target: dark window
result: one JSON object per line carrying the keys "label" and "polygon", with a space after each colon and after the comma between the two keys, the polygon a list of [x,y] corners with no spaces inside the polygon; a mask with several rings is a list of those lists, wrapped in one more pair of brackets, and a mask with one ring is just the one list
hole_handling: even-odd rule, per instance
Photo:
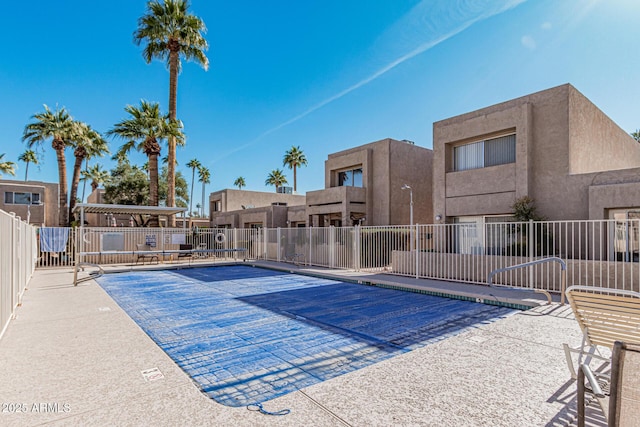
{"label": "dark window", "polygon": [[339,172],[338,177],[338,186],[346,186],[363,187],[363,172],[362,168],[357,168],[355,169]]}
{"label": "dark window", "polygon": [[34,204],[40,204],[40,194],[38,193],[9,192],[5,192],[4,203],[7,204],[21,204],[25,205]]}

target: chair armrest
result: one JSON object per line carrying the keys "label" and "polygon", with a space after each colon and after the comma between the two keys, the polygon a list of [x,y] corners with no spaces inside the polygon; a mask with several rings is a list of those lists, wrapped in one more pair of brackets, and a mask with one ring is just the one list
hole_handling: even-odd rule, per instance
{"label": "chair armrest", "polygon": [[580,364],[580,368],[584,374],[590,386],[591,390],[593,394],[600,398],[604,398],[605,394],[602,389],[596,378],[596,377],[590,368],[588,364]]}

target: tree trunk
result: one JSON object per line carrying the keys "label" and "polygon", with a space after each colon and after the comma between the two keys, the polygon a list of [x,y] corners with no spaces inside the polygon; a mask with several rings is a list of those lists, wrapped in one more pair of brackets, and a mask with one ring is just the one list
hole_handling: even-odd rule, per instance
{"label": "tree trunk", "polygon": [[[148,164],[150,182],[149,187],[149,206],[158,206],[159,203],[158,198],[158,154],[148,154],[149,162],[149,166]],[[149,222],[149,227],[158,227],[159,223],[158,216],[156,215],[151,215]]]}
{"label": "tree trunk", "polygon": [[201,214],[201,218],[204,218],[205,206],[205,183],[203,180],[202,187],[202,199]]}
{"label": "tree trunk", "polygon": [[28,175],[29,161],[26,162],[25,179],[25,183],[28,179]]}
{"label": "tree trunk", "polygon": [[69,221],[71,222],[75,220],[74,216],[73,211],[76,205],[77,190],[78,188],[82,163],[84,159],[85,151],[83,150],[76,150],[76,153],[73,171],[71,188],[70,190],[69,213]]}
{"label": "tree trunk", "polygon": [[293,192],[294,190],[294,195],[297,191],[297,171],[295,163],[293,166],[293,171],[294,187]]}
{"label": "tree trunk", "polygon": [[64,154],[65,145],[63,140],[54,138],[52,143],[52,147],[56,152],[59,176],[59,226],[66,227],[69,225],[68,218],[67,188],[66,165],[65,152]]}
{"label": "tree trunk", "polygon": [[190,196],[189,209],[189,219],[190,217],[189,229],[191,226],[192,204],[193,198],[194,181],[195,177],[195,168],[196,167],[192,168],[192,180]]}
{"label": "tree trunk", "polygon": [[[87,179],[85,178],[83,181],[83,189],[81,201],[84,202]],[[85,173],[89,172],[88,171],[88,161],[89,159],[87,157],[85,164]]]}
{"label": "tree trunk", "polygon": [[[169,68],[170,74],[169,103],[169,120],[176,120],[177,112],[177,81],[178,77],[179,49],[177,42],[172,43],[170,40]],[[167,199],[166,203],[168,207],[175,207],[175,176],[176,154],[176,141],[174,137],[168,138],[168,169],[167,178],[168,184]],[[168,219],[168,227],[175,227],[175,218],[172,214]]]}

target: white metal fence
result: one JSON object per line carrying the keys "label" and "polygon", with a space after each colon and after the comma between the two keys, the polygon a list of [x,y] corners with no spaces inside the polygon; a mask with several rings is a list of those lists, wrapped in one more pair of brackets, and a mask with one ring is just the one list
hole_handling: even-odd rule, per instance
{"label": "white metal fence", "polygon": [[[76,250],[96,253],[86,257],[83,261],[100,264],[135,263],[137,244],[146,244],[156,251],[164,252],[163,261],[172,261],[172,252],[181,249],[181,244],[204,251],[195,255],[211,259],[260,259],[278,262],[291,262],[316,266],[475,283],[485,283],[491,271],[555,255],[567,262],[567,285],[584,285],[633,290],[640,289],[639,236],[640,220],[633,220],[513,222],[509,223],[468,223],[406,226],[251,229],[201,229],[196,232],[182,229],[148,228],[84,228],[82,233],[71,231],[69,252],[39,257],[41,265],[71,265]],[[498,274],[493,283],[518,287],[530,287],[556,292],[561,290],[561,268],[556,264],[542,264]],[[230,250],[240,248],[246,249],[246,256]]]}
{"label": "white metal fence", "polygon": [[[640,290],[639,236],[640,220],[604,221],[551,221],[518,223],[454,224],[372,227],[270,229],[265,231],[265,251],[262,258],[272,261],[291,261],[332,268],[363,271],[484,284],[491,271],[556,255],[567,262],[567,284],[634,290]],[[558,264],[549,263],[498,274],[493,283],[518,287],[530,287],[555,292],[561,291],[561,269]]]}
{"label": "white metal fence", "polygon": [[0,338],[4,333],[7,326],[20,302],[25,289],[35,269],[37,251],[36,246],[36,233],[35,228],[22,221],[13,215],[0,210]]}

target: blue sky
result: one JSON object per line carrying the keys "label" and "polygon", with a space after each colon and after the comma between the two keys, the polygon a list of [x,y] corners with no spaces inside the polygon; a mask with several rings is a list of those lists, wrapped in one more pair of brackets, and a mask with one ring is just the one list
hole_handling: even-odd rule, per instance
{"label": "blue sky", "polygon": [[[640,2],[633,0],[410,0],[236,1],[192,0],[191,11],[203,19],[208,29],[210,70],[206,72],[194,63],[185,63],[178,84],[178,117],[184,122],[188,145],[178,149],[178,168],[191,181],[186,163],[195,157],[212,171],[208,192],[231,187],[238,176],[244,176],[249,190],[274,191],[263,184],[270,170],[282,167],[283,154],[293,145],[300,146],[310,163],[298,171],[298,191],[302,192],[324,188],[324,163],[328,154],[383,138],[408,139],[423,147],[432,148],[432,122],[569,82],[629,133],[640,127],[638,71],[640,67]],[[27,2],[5,2],[0,36],[5,42],[0,62],[0,153],[6,153],[4,159],[14,161],[26,149],[20,138],[32,115],[43,110],[42,104],[64,106],[76,118],[104,133],[125,117],[124,107],[144,99],[159,102],[164,112],[168,111],[168,71],[162,62],[145,63],[131,36],[146,6],[146,1],[116,0],[105,2],[66,0],[56,2],[35,0]],[[47,141],[41,167],[30,167],[29,179],[58,182],[55,154]],[[115,163],[106,158],[96,160],[109,170]],[[16,179],[24,179],[24,164],[19,162]],[[133,163],[144,164],[144,155],[132,155]],[[194,204],[200,201],[200,186],[195,187]],[[283,168],[292,185],[293,172]],[[122,142],[110,142],[114,153]],[[70,169],[74,154],[67,150]]]}

